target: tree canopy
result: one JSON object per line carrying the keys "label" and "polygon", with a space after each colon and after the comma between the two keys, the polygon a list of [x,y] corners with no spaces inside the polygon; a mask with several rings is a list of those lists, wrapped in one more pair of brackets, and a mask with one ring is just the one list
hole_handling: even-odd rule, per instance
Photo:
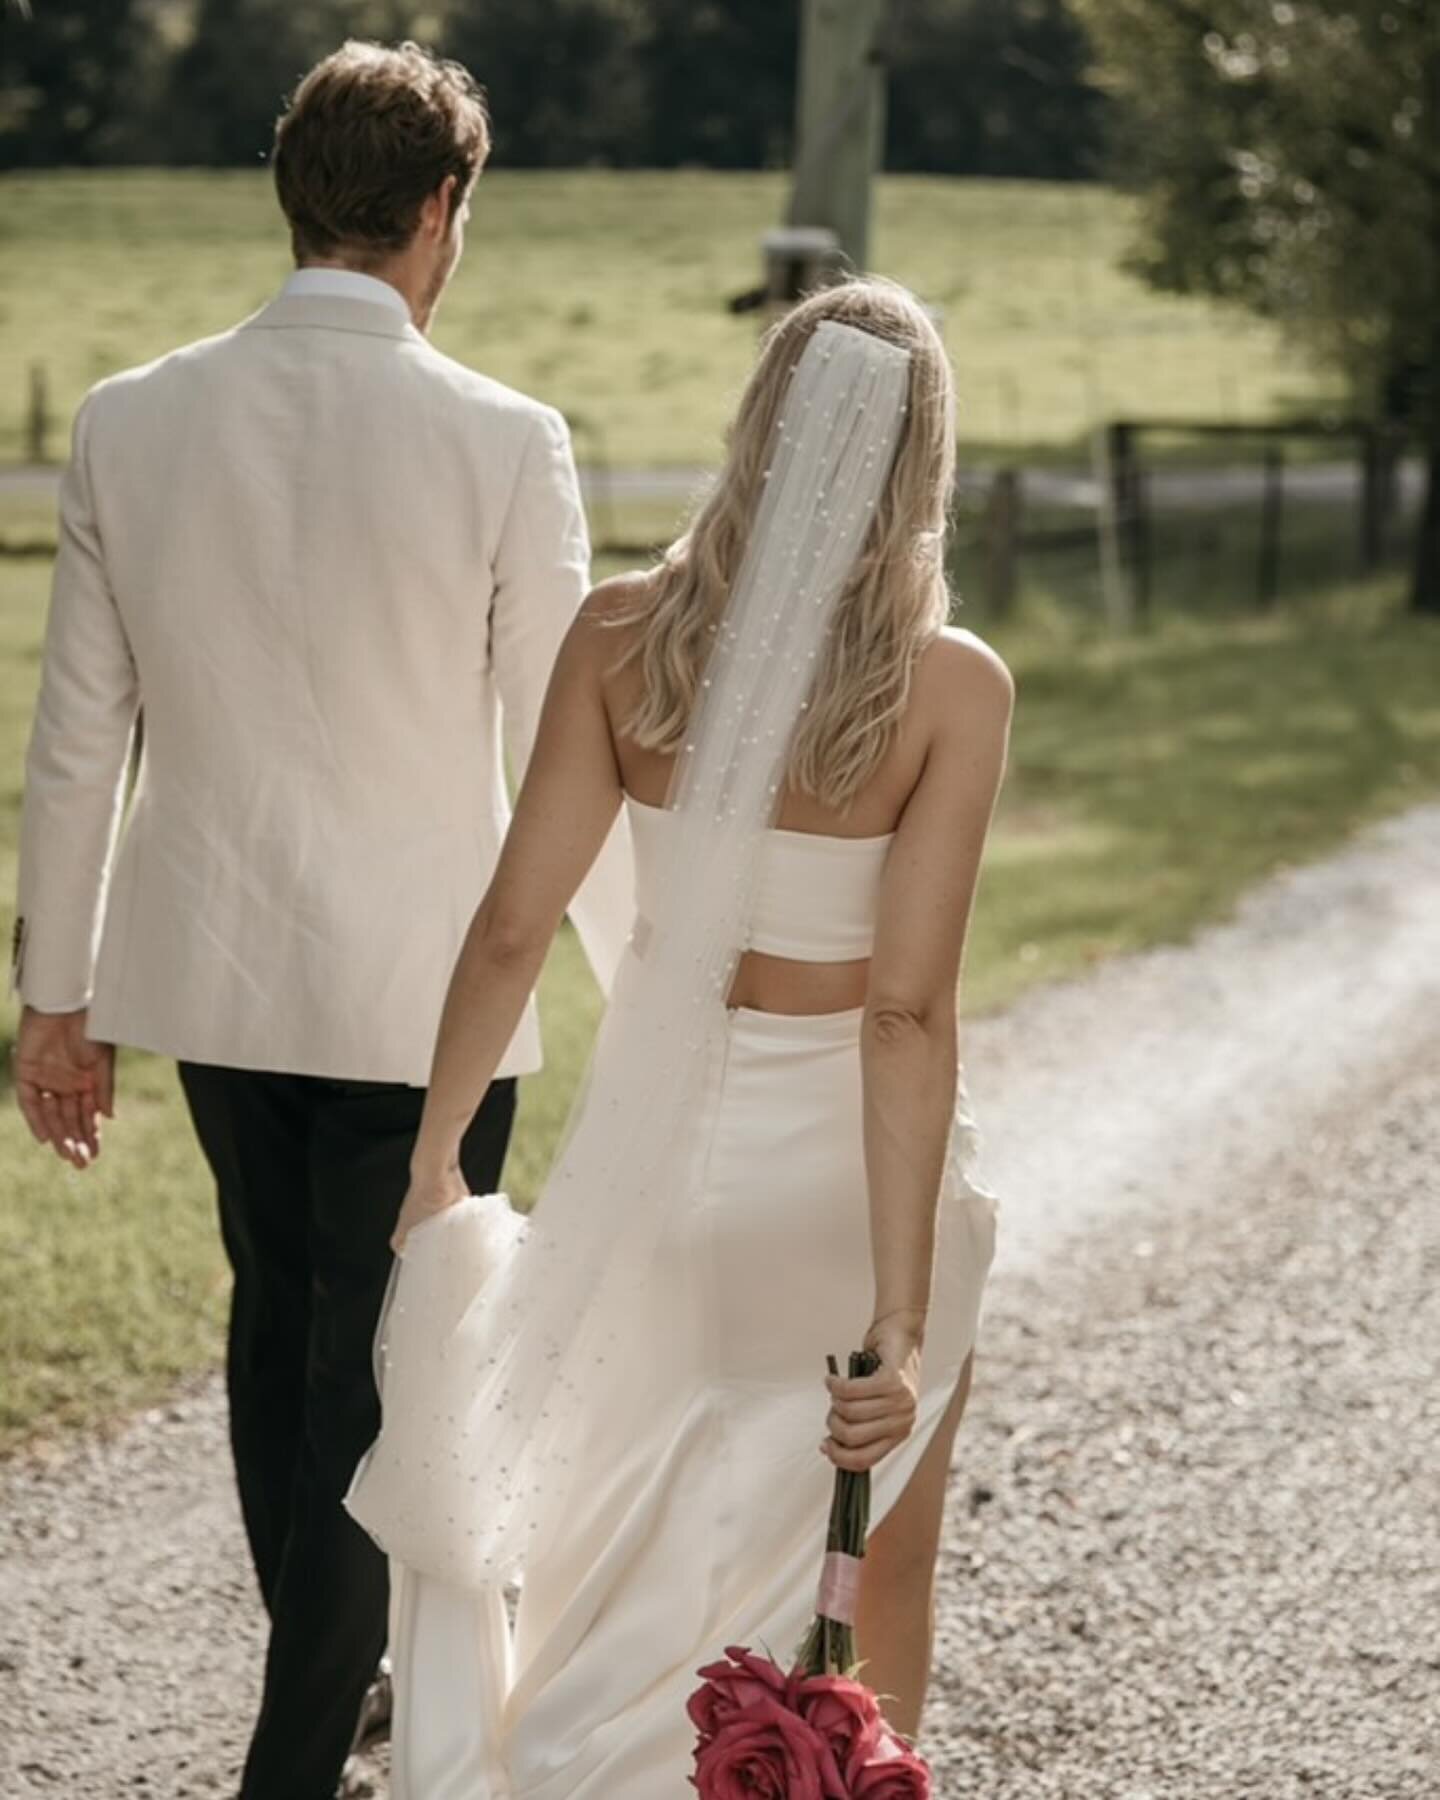
{"label": "tree canopy", "polygon": [[1235,298],[1286,324],[1346,374],[1361,412],[1420,432],[1430,452],[1432,475],[1416,573],[1416,603],[1440,611],[1440,9],[1428,0],[1074,0],[1096,46],[1099,76],[1116,100],[1116,168],[1143,196],[1145,225],[1139,261],[1157,285]]}
{"label": "tree canopy", "polygon": [[[410,35],[466,62],[491,92],[499,166],[777,167],[790,160],[800,0],[305,0],[32,0],[30,20],[0,0],[0,167],[109,163],[251,165],[266,154],[282,100],[304,69],[348,35],[394,40]],[[885,52],[890,71],[888,166],[905,170],[1067,178],[1093,174],[1100,140],[1098,99],[1084,81],[1085,40],[1063,0],[892,0]]]}

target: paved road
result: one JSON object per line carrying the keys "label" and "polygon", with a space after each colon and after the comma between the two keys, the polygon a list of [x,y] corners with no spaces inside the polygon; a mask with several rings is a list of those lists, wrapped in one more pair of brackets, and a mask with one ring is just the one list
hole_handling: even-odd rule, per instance
{"label": "paved road", "polygon": [[[1156,508],[1185,510],[1256,503],[1261,493],[1264,474],[1253,462],[1212,466],[1152,469],[1148,477],[1148,491]],[[678,508],[708,484],[713,472],[699,467],[604,470],[582,467],[582,478],[592,499],[608,497],[620,503],[674,502]],[[1102,488],[1090,468],[1026,468],[1023,479],[1026,497],[1033,503],[1059,509],[1096,510],[1102,499]],[[1287,497],[1312,503],[1358,504],[1361,486],[1360,470],[1354,461],[1291,465],[1284,474]],[[961,495],[979,496],[988,490],[994,471],[990,465],[962,466],[958,478]],[[1403,504],[1412,505],[1420,496],[1424,470],[1416,460],[1403,464],[1398,475]]]}
{"label": "paved road", "polygon": [[[1254,503],[1259,496],[1264,475],[1254,463],[1154,471],[1149,478],[1149,492],[1157,508],[1185,509]],[[678,511],[712,479],[712,471],[696,466],[668,468],[581,468],[582,481],[592,504],[674,504]],[[1360,477],[1356,462],[1299,464],[1286,471],[1286,495],[1295,500],[1351,505],[1358,503]],[[1033,504],[1092,511],[1100,504],[1101,488],[1087,468],[1031,470],[1024,475],[1025,492]],[[0,493],[45,498],[58,491],[59,472],[53,468],[0,468]],[[1400,474],[1401,497],[1408,506],[1420,496],[1423,471],[1418,461],[1403,464]],[[993,470],[973,465],[960,473],[961,493],[980,494],[988,487]]]}
{"label": "paved road", "polygon": [[[1117,961],[970,1029],[968,1053],[991,1181],[1002,1193],[1002,1248],[982,1330],[980,1377],[957,1454],[941,1575],[939,1661],[928,1738],[944,1800],[1433,1800],[1440,1787],[1440,1383],[1434,1378],[1440,1331],[1440,806],[1395,821],[1328,863],[1278,879],[1194,945]],[[260,1633],[228,1480],[219,1397],[209,1383],[105,1443],[79,1444],[58,1464],[14,1466],[0,1485],[0,1795],[171,1799],[230,1794],[253,1694]]]}

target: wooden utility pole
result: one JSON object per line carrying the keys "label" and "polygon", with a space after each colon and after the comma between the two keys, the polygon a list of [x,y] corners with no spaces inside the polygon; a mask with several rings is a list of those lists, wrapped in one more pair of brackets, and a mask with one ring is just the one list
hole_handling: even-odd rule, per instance
{"label": "wooden utility pole", "polygon": [[856,270],[865,270],[868,261],[872,178],[882,159],[885,117],[885,81],[880,40],[887,0],[801,0],[800,65],[797,104],[795,169],[787,223],[794,227],[827,228],[835,233],[844,256]]}

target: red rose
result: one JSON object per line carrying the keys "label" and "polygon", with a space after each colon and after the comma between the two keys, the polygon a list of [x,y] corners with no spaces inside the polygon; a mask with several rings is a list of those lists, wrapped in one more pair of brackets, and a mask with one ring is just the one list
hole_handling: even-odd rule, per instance
{"label": "red rose", "polygon": [[702,1800],[846,1800],[846,1789],[826,1742],[771,1690],[753,1697],[737,1716],[697,1747],[695,1773],[691,1779]]}
{"label": "red rose", "polygon": [[924,1760],[911,1748],[888,1730],[882,1733],[877,1747],[870,1759],[847,1770],[852,1800],[931,1800],[932,1791],[930,1771]]}
{"label": "red rose", "polygon": [[876,1755],[885,1725],[874,1695],[860,1683],[848,1677],[826,1675],[801,1678],[792,1697],[792,1705],[828,1745],[840,1768],[848,1770]]}
{"label": "red rose", "polygon": [[711,1737],[742,1714],[750,1702],[768,1695],[784,1698],[787,1686],[786,1677],[773,1661],[757,1656],[745,1648],[732,1645],[725,1653],[729,1660],[708,1665],[697,1671],[706,1684],[691,1695],[687,1705],[688,1714],[703,1738]]}

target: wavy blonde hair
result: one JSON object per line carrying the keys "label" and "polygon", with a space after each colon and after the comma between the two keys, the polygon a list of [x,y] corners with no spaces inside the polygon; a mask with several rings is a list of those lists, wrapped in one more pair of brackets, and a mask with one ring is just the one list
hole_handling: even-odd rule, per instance
{"label": "wavy blonde hair", "polygon": [[727,437],[727,460],[716,486],[614,622],[640,627],[622,662],[639,664],[643,691],[624,729],[640,747],[669,755],[678,751],[689,722],[715,625],[723,612],[756,516],[772,439],[792,369],[821,321],[836,320],[902,347],[911,357],[908,411],[872,525],[836,608],[835,623],[789,760],[790,785],[843,813],[892,748],[909,695],[915,658],[946,622],[951,602],[944,571],[944,547],[955,460],[954,383],[942,341],[924,308],[907,290],[889,281],[868,277],[849,280],[807,297],[770,330]]}

